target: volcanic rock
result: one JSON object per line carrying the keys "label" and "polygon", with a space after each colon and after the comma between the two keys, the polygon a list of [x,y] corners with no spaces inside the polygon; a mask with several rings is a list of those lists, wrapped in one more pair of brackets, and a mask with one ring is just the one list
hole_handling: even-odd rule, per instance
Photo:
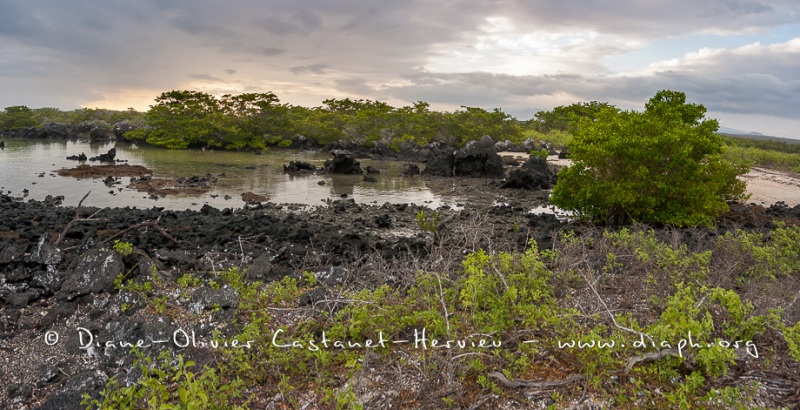
{"label": "volcanic rock", "polygon": [[548,189],[552,188],[555,176],[549,169],[545,159],[534,155],[529,158],[522,166],[522,167],[511,172],[509,176],[500,188],[518,188],[535,190],[540,189]]}
{"label": "volcanic rock", "polygon": [[325,162],[324,169],[327,172],[339,174],[362,174],[363,170],[361,169],[359,161],[355,160],[355,156],[352,152],[345,150],[334,150],[330,153],[334,154],[334,158]]}

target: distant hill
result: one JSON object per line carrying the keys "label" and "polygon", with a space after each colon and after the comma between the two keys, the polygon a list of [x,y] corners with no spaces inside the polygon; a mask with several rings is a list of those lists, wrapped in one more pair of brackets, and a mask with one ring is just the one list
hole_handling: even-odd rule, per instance
{"label": "distant hill", "polygon": [[791,144],[800,144],[800,140],[788,138],[769,136],[759,133],[755,132],[747,133],[731,133],[722,131],[722,126],[718,134],[725,136],[737,138],[757,140],[763,140],[772,141],[783,142]]}
{"label": "distant hill", "polygon": [[718,133],[726,135],[741,135],[748,134],[748,132],[746,131],[741,130],[722,126],[720,126],[718,132]]}

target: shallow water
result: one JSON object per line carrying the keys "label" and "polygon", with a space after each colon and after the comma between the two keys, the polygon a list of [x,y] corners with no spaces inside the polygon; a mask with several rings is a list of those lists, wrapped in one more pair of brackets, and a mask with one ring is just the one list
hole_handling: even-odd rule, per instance
{"label": "shallow water", "polygon": [[[320,167],[332,155],[313,151],[267,149],[261,156],[250,152],[237,152],[202,150],[174,150],[123,143],[90,143],[86,141],[39,141],[10,139],[5,141],[6,148],[0,151],[0,189],[16,197],[41,200],[48,195],[64,195],[64,205],[75,205],[87,192],[92,191],[83,205],[102,207],[131,207],[148,208],[155,206],[176,210],[197,209],[206,204],[219,208],[236,208],[244,206],[241,196],[242,192],[249,191],[267,196],[272,203],[311,206],[324,204],[329,199],[339,199],[345,194],[360,204],[413,203],[436,208],[443,205],[454,206],[458,198],[444,198],[433,193],[420,176],[406,177],[401,175],[403,163],[395,161],[374,161],[360,158],[362,169],[369,165],[382,171],[376,176],[377,182],[365,182],[362,175],[291,175],[283,173],[283,166],[290,161],[305,161]],[[153,178],[174,178],[211,175],[218,178],[217,184],[208,192],[197,195],[170,195],[154,200],[145,193],[125,188],[131,180],[127,177],[122,178],[122,184],[110,188],[104,184],[102,178],[79,179],[59,176],[54,172],[59,169],[76,167],[80,162],[65,160],[67,156],[83,153],[90,157],[105,153],[112,148],[116,148],[118,160],[127,160],[130,165],[142,165],[154,171]],[[231,199],[224,199],[227,194]]]}

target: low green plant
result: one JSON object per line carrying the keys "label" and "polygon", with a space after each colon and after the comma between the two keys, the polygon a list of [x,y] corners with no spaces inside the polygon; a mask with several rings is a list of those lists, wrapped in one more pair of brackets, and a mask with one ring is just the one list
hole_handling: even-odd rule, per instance
{"label": "low green plant", "polygon": [[198,375],[191,370],[196,364],[192,361],[185,361],[180,354],[173,360],[169,351],[162,352],[155,361],[136,351],[137,357],[134,362],[134,367],[139,368],[143,374],[136,383],[130,386],[123,386],[114,378],[110,379],[105,388],[100,391],[98,400],[84,393],[81,404],[87,409],[152,409],[156,410],[221,409],[245,409],[246,404],[245,400],[238,400],[238,404],[230,403],[234,399],[241,399],[244,385],[239,378],[228,380],[221,377],[216,369],[208,368]]}
{"label": "low green plant", "polygon": [[744,279],[769,278],[773,280],[797,274],[800,270],[800,260],[797,256],[800,252],[800,226],[787,226],[779,224],[777,228],[772,230],[767,234],[746,231],[739,229],[725,234],[717,243],[716,251],[734,256],[740,260],[741,270],[730,272],[733,276],[739,276]]}
{"label": "low green plant", "polygon": [[133,248],[131,243],[115,240],[112,248],[118,253],[123,256],[127,256],[133,253]]}
{"label": "low green plant", "polygon": [[783,335],[789,349],[789,353],[795,360],[800,361],[800,321],[793,326],[789,327],[783,325]]}
{"label": "low green plant", "polygon": [[185,273],[177,279],[177,284],[182,288],[190,288],[200,286],[202,283],[202,279],[196,277],[189,273]]}
{"label": "low green plant", "polygon": [[416,214],[417,224],[420,230],[427,232],[436,233],[438,227],[439,213],[435,211],[432,216],[428,214],[425,210],[421,210]]}
{"label": "low green plant", "polygon": [[[552,248],[541,252],[532,240],[525,251],[491,253],[480,249],[465,256],[448,271],[418,270],[401,284],[374,285],[368,288],[338,287],[309,306],[297,306],[304,296],[317,294],[319,282],[311,269],[268,284],[247,283],[243,270],[233,268],[215,273],[215,286],[231,286],[241,295],[235,321],[242,326],[235,339],[253,341],[253,349],[219,349],[219,362],[224,363],[205,386],[209,395],[235,380],[245,390],[261,397],[280,397],[280,406],[299,408],[313,392],[317,404],[335,408],[359,408],[361,397],[355,393],[352,381],[380,366],[414,372],[416,378],[460,381],[462,387],[490,392],[501,397],[518,394],[489,376],[497,371],[511,381],[560,379],[578,373],[585,379],[577,394],[591,394],[622,406],[664,408],[709,408],[747,407],[755,393],[742,385],[715,390],[740,353],[725,342],[758,340],[760,366],[767,366],[786,352],[800,361],[800,325],[785,325],[778,310],[766,312],[735,290],[714,283],[714,274],[727,262],[756,279],[771,268],[779,279],[793,274],[798,253],[793,253],[794,228],[778,227],[767,234],[736,232],[685,245],[678,230],[666,232],[640,228],[560,234]],[[321,338],[365,344],[367,340],[412,340],[424,329],[427,339],[466,341],[465,347],[450,349],[418,348],[412,343],[353,348],[321,347]],[[626,314],[620,300],[603,291],[608,279],[618,280],[624,276],[643,287],[632,291],[644,310]],[[152,369],[150,382],[142,378],[130,391],[108,384],[126,395],[135,395],[139,408],[149,408],[143,398],[163,394]],[[432,407],[461,407],[466,401],[455,392],[423,403]],[[161,381],[171,389],[195,387],[204,376],[197,374],[172,383]],[[552,395],[556,407],[577,398],[573,389],[559,388]],[[183,288],[199,285],[200,280],[186,273],[177,282]],[[480,348],[468,343],[480,339],[503,342],[495,348]],[[148,293],[147,283],[125,283],[122,276],[119,282],[134,291]],[[769,344],[758,336],[773,331],[784,336]],[[630,361],[645,353],[662,353],[659,360]],[[165,287],[153,275],[149,293]],[[424,213],[419,219],[429,224],[438,218]],[[158,406],[179,404],[175,400],[158,402]],[[679,347],[683,338],[698,344]],[[644,346],[634,346],[630,340],[640,340]],[[314,340],[319,348],[309,348]]]}
{"label": "low green plant", "polygon": [[543,148],[539,150],[532,150],[530,153],[531,156],[536,156],[542,158],[546,160],[548,158],[549,152],[545,149]]}

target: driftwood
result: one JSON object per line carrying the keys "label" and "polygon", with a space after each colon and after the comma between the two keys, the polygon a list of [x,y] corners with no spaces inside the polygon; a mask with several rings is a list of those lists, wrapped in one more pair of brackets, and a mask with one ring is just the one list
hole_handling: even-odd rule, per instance
{"label": "driftwood", "polygon": [[503,385],[508,388],[516,388],[523,387],[539,389],[550,389],[559,387],[581,381],[585,380],[587,378],[582,375],[573,375],[565,379],[548,381],[519,380],[511,381],[508,380],[502,372],[493,372],[488,374],[491,377],[495,378]]}

